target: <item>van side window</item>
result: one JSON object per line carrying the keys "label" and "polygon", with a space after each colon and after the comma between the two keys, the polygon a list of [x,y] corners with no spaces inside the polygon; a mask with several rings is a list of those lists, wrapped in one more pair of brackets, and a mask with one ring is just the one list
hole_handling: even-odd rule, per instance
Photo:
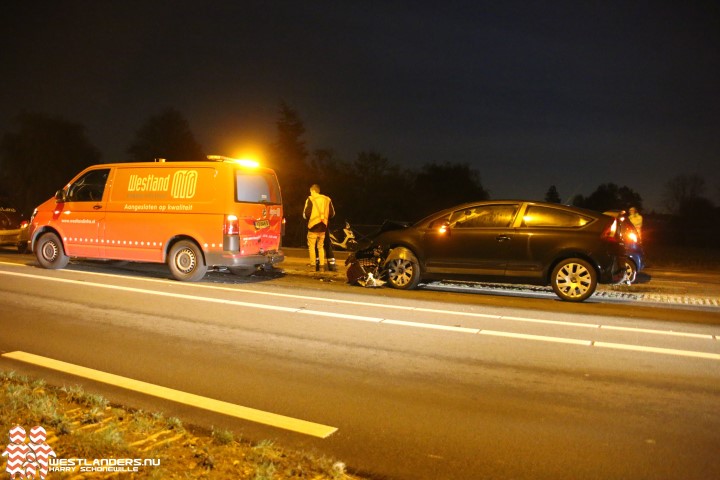
{"label": "van side window", "polygon": [[88,172],[69,186],[66,197],[66,201],[71,202],[97,202],[102,200],[103,195],[109,173],[109,169],[99,169]]}

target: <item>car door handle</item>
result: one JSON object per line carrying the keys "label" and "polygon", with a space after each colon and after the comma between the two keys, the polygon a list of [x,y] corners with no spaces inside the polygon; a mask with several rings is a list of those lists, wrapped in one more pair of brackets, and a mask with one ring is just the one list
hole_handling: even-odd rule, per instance
{"label": "car door handle", "polygon": [[497,241],[500,242],[510,241],[511,239],[511,237],[506,235],[498,235],[496,238]]}
{"label": "car door handle", "polygon": [[102,205],[95,205],[94,204],[93,209],[98,210],[102,208]]}

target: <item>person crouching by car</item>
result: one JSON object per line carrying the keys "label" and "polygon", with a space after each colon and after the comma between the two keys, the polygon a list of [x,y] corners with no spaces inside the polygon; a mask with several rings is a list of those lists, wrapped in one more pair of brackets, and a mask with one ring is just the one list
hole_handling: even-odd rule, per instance
{"label": "person crouching by car", "polygon": [[315,271],[325,271],[325,253],[324,244],[330,218],[334,217],[335,211],[330,197],[321,194],[319,185],[313,184],[310,188],[310,195],[306,200],[303,212],[303,218],[308,220],[308,232],[307,236],[310,261],[310,267],[315,269]]}

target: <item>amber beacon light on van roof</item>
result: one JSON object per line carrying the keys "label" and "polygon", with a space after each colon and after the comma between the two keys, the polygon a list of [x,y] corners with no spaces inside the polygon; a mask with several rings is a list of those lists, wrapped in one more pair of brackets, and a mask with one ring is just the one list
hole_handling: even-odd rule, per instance
{"label": "amber beacon light on van roof", "polygon": [[261,165],[256,160],[248,159],[240,159],[219,155],[208,155],[207,160],[228,162],[235,163],[250,168],[257,168]]}

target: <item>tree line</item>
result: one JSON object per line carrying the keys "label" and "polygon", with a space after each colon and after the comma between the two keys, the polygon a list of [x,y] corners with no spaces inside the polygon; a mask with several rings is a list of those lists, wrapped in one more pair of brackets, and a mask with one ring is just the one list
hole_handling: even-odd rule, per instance
{"label": "tree line", "polygon": [[[280,102],[276,124],[276,139],[268,148],[267,164],[277,172],[281,185],[287,223],[286,245],[301,245],[305,236],[301,210],[311,184],[316,183],[332,197],[338,214],[333,226],[340,226],[345,219],[356,225],[377,225],[387,219],[414,221],[441,209],[465,202],[490,199],[490,195],[483,185],[479,171],[465,163],[429,163],[416,168],[402,168],[377,151],[361,151],[352,161],[342,160],[332,148],[310,148],[304,139],[305,127],[297,111],[284,102]],[[87,137],[83,125],[63,118],[39,113],[21,113],[15,120],[13,130],[4,133],[0,141],[0,202],[12,204],[27,214],[52,195],[84,167],[103,162],[101,153]],[[148,162],[161,158],[171,161],[204,159],[206,153],[193,134],[188,122],[178,110],[169,108],[147,120],[136,132],[126,151],[128,158],[112,160]],[[718,209],[705,195],[705,179],[697,175],[679,175],[665,184],[665,203],[670,215],[662,216],[664,224],[688,231],[710,219],[718,220]],[[627,186],[609,183],[600,185],[588,195],[576,195],[572,200],[573,205],[600,211],[621,210],[634,206],[642,211],[642,196]],[[560,192],[551,184],[543,200],[560,203]],[[692,235],[684,235],[680,243],[692,241]]]}

